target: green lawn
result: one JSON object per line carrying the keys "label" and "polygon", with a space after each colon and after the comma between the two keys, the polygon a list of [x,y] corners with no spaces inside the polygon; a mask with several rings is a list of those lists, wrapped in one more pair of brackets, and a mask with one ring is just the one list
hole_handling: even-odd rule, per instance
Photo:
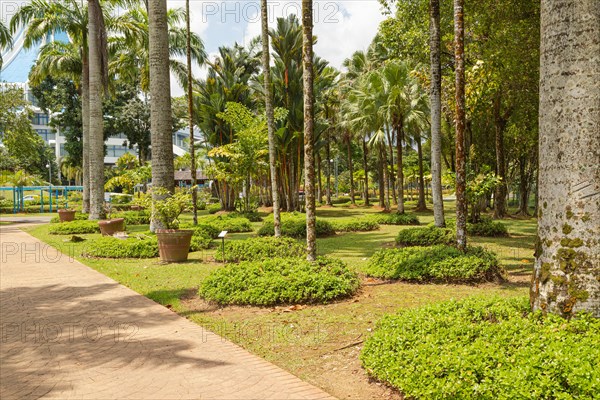
{"label": "green lawn", "polygon": [[[163,265],[157,259],[143,260],[117,260],[89,259],[80,257],[87,243],[66,243],[64,236],[48,235],[48,225],[29,228],[31,234],[75,257],[87,265],[142,294],[168,307],[194,322],[207,327],[261,356],[326,390],[339,398],[372,398],[384,395],[389,390],[369,382],[357,359],[362,341],[370,332],[379,318],[398,309],[475,295],[497,295],[506,296],[526,295],[533,263],[533,252],[536,224],[534,219],[506,219],[511,236],[507,238],[471,238],[471,242],[496,251],[502,263],[510,273],[510,281],[502,284],[456,285],[410,284],[399,282],[386,282],[363,277],[363,289],[351,299],[327,305],[292,308],[226,307],[222,308],[205,302],[196,295],[197,287],[210,272],[221,265],[213,260],[214,250],[192,253],[187,263]],[[371,255],[379,248],[392,246],[399,230],[407,227],[382,225],[379,231],[341,234],[317,240],[319,254],[342,258],[359,273]],[[331,219],[351,219],[378,211],[374,208],[319,207],[317,217]],[[434,215],[430,212],[418,214],[423,225],[431,221]],[[242,240],[253,234],[231,234],[227,240]],[[145,226],[131,227],[131,231],[147,230]],[[446,209],[453,212],[453,204],[448,203]],[[80,235],[88,239],[98,235]],[[185,215],[184,220],[191,220],[191,215]],[[253,223],[256,230],[262,223]]]}

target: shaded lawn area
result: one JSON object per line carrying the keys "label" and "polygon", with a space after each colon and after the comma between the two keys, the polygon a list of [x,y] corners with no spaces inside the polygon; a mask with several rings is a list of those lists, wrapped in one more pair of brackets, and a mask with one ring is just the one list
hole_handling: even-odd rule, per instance
{"label": "shaded lawn area", "polygon": [[[211,271],[222,265],[214,260],[214,249],[190,254],[188,263],[162,265],[158,259],[138,260],[114,260],[81,258],[86,243],[65,243],[65,236],[48,235],[48,225],[29,228],[31,234],[75,257],[87,265],[182,315],[192,321],[208,328],[340,398],[359,399],[398,396],[388,389],[370,382],[360,365],[358,357],[362,342],[382,316],[402,309],[446,300],[478,295],[514,296],[527,294],[532,265],[536,223],[534,219],[508,219],[504,221],[512,235],[507,238],[471,238],[471,243],[484,246],[497,252],[502,263],[510,273],[510,281],[502,284],[454,285],[410,284],[399,282],[386,282],[362,276],[363,288],[355,297],[328,305],[314,305],[294,308],[286,306],[270,308],[250,307],[219,307],[199,299],[196,293],[199,285]],[[407,226],[382,225],[380,230],[371,232],[345,233],[318,240],[318,253],[341,258],[359,273],[374,252],[383,247],[391,247],[398,232]],[[379,211],[375,208],[319,207],[316,216],[333,220],[352,219]],[[422,226],[434,220],[431,212],[418,213]],[[249,237],[254,233],[230,234],[227,240],[242,240]],[[131,232],[147,230],[147,226],[129,227]],[[253,228],[258,229],[262,223],[252,223]],[[100,235],[79,235],[89,239]],[[191,215],[186,215],[183,220],[191,220]]]}

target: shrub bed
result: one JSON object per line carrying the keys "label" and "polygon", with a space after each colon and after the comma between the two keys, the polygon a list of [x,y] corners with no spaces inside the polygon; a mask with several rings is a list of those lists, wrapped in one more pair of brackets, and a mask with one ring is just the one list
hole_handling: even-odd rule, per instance
{"label": "shrub bed", "polygon": [[88,242],[83,255],[89,257],[112,258],[153,258],[158,257],[158,243],[155,236],[148,237],[120,239],[112,237],[103,237],[97,238]]}
{"label": "shrub bed", "polygon": [[[229,262],[252,261],[259,261],[277,257],[279,258],[298,257],[302,257],[306,255],[304,245],[292,238],[286,237],[277,238],[273,237],[260,237],[258,238],[251,238],[244,240],[229,241],[225,245],[225,261]],[[215,260],[223,260],[223,253],[220,246],[215,256]]]}
{"label": "shrub bed", "polygon": [[78,220],[70,222],[66,222],[58,224],[51,225],[49,229],[49,233],[53,235],[61,235],[84,234],[99,233],[100,229],[97,221]]}
{"label": "shrub bed", "polygon": [[381,227],[376,221],[371,219],[364,218],[350,221],[333,221],[332,223],[336,232],[348,232],[371,231],[377,230]]}
{"label": "shrub bed", "polygon": [[487,237],[505,237],[509,235],[506,225],[501,222],[497,221],[493,221],[492,219],[486,218],[476,223],[467,223],[467,232],[469,235]]}
{"label": "shrub bed", "polygon": [[206,216],[199,218],[199,224],[205,224],[210,225],[217,229],[219,232],[225,230],[232,233],[252,232],[252,227],[250,222],[247,218],[239,217],[232,215]]}
{"label": "shrub bed", "polygon": [[[75,220],[88,220],[90,214],[77,212],[75,214]],[[60,221],[60,219],[58,215],[51,217],[50,223],[59,223]]]}
{"label": "shrub bed", "polygon": [[[306,220],[295,216],[290,218],[291,217],[282,218],[281,223],[281,227],[282,235],[299,239],[306,237]],[[336,234],[335,233],[335,229],[332,223],[326,220],[320,219],[316,219],[316,231],[317,237],[324,237]],[[272,220],[268,220],[262,225],[258,232],[258,236],[274,236],[274,224]]]}
{"label": "shrub bed", "polygon": [[220,211],[221,211],[221,206],[218,202],[217,204],[210,204],[206,206],[206,210],[207,209],[209,214],[215,214]]}
{"label": "shrub bed", "polygon": [[396,237],[396,244],[400,246],[431,246],[441,244],[451,244],[455,242],[456,238],[455,233],[452,229],[446,228],[438,228],[432,225],[421,228],[412,228],[401,230]]}
{"label": "shrub bed", "polygon": [[365,269],[365,273],[370,276],[387,279],[394,279],[423,282],[428,281],[453,282],[470,282],[493,281],[503,279],[504,272],[494,254],[480,247],[470,247],[465,254],[453,246],[438,245],[431,247],[410,247],[399,249],[383,249],[376,252],[371,258]]}
{"label": "shrub bed", "polygon": [[206,223],[199,223],[198,225],[188,224],[184,224],[180,225],[180,229],[194,230],[194,236],[204,236],[213,239],[217,238],[220,231],[218,228],[213,225]]}
{"label": "shrub bed", "polygon": [[367,339],[360,356],[363,366],[370,375],[400,390],[406,398],[498,399],[535,398],[540,399],[595,398],[600,392],[600,369],[598,365],[600,358],[600,320],[584,314],[569,321],[556,316],[530,312],[528,297],[510,299],[490,298],[473,298],[436,304],[422,308],[405,310],[399,314],[386,317],[378,323],[373,335]]}
{"label": "shrub bed", "polygon": [[192,237],[191,239],[190,248],[189,252],[194,252],[210,248],[211,245],[213,240],[212,238],[205,235],[195,233]]}
{"label": "shrub bed", "polygon": [[299,258],[274,258],[263,261],[245,261],[238,264],[229,264],[212,272],[206,280],[200,286],[199,295],[207,300],[216,302],[220,304],[233,304],[266,306],[279,304],[326,303],[336,299],[352,295],[358,288],[360,283],[356,274],[348,269],[345,263],[337,259],[319,257],[316,262],[312,263]]}
{"label": "shrub bed", "polygon": [[143,210],[139,211],[126,211],[112,214],[110,218],[124,218],[126,225],[149,225],[150,223],[151,215],[150,211]]}
{"label": "shrub bed", "polygon": [[380,224],[389,225],[419,225],[420,221],[416,215],[408,213],[403,214],[395,213],[378,213],[371,216],[373,220]]}

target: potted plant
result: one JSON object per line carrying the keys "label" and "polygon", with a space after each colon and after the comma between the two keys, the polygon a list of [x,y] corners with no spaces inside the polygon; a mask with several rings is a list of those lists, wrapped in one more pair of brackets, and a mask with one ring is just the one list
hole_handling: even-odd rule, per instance
{"label": "potted plant", "polygon": [[60,209],[58,210],[59,220],[61,222],[67,222],[74,221],[75,219],[75,215],[76,211],[71,209],[65,209]]}
{"label": "potted plant", "polygon": [[119,218],[111,219],[111,209],[110,204],[106,210],[107,215],[107,219],[98,221],[98,223],[102,236],[112,236],[118,232],[122,232],[125,230],[124,225],[124,218]]}
{"label": "potted plant", "polygon": [[152,199],[152,219],[160,228],[155,230],[158,240],[159,254],[162,262],[180,262],[187,261],[193,230],[180,230],[178,217],[188,206],[191,200],[191,196],[183,191],[178,192],[172,195],[163,190],[155,191],[156,196],[163,199]]}

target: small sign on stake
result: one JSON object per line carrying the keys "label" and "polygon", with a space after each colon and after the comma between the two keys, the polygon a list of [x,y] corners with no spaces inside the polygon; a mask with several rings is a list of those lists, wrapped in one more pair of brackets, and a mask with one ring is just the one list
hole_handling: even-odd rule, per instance
{"label": "small sign on stake", "polygon": [[219,235],[217,237],[222,239],[222,249],[223,259],[223,263],[225,263],[225,250],[224,241],[226,236],[228,232],[229,231],[221,231]]}

